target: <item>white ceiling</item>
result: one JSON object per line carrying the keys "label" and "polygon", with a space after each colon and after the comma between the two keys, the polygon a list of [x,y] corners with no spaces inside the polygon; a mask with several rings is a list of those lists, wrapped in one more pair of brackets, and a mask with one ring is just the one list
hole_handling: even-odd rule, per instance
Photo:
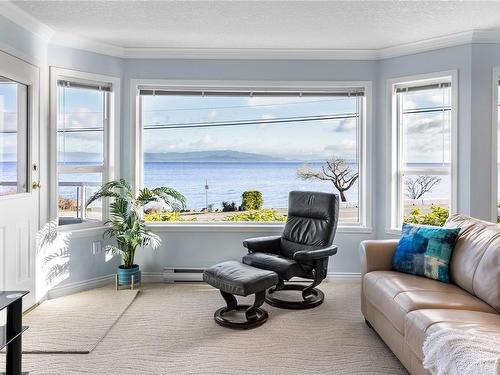
{"label": "white ceiling", "polygon": [[113,46],[127,48],[246,49],[381,49],[471,30],[500,29],[500,2],[488,1],[268,1],[14,1],[15,5],[59,33],[70,34]]}

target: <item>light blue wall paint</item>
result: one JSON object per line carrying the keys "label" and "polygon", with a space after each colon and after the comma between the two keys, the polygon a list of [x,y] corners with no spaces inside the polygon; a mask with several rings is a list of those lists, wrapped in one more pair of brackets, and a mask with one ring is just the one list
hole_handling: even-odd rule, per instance
{"label": "light blue wall paint", "polygon": [[386,183],[386,156],[388,124],[387,101],[387,83],[388,79],[442,71],[458,70],[458,204],[458,212],[465,214],[471,213],[471,94],[471,45],[464,45],[455,47],[406,56],[382,60],[378,62],[376,98],[376,121],[375,142],[377,149],[375,174],[379,175],[376,188],[379,201],[379,210],[377,211],[378,237],[381,238],[385,236],[386,211],[385,213],[387,191],[390,187]]}
{"label": "light blue wall paint", "polygon": [[[26,61],[36,65],[43,62],[47,54],[47,45],[37,36],[11,21],[0,15],[0,48],[5,52],[13,54]],[[15,52],[10,50],[15,48]]]}
{"label": "light blue wall paint", "polygon": [[493,68],[500,67],[500,45],[494,45],[474,44],[472,50],[471,93],[470,97],[471,103],[471,145],[470,164],[475,167],[471,169],[471,215],[485,219],[491,220],[492,203],[488,198],[492,196],[492,186],[491,163],[493,155],[493,151],[491,142],[492,136],[492,103]]}
{"label": "light blue wall paint", "polygon": [[123,60],[119,58],[76,49],[67,47],[53,45],[49,45],[48,52],[48,64],[51,66],[81,71],[90,73],[107,75],[121,78],[123,74]]}
{"label": "light blue wall paint", "polygon": [[[458,70],[459,82],[459,198],[459,212],[488,219],[490,214],[491,178],[490,174],[491,158],[491,145],[484,140],[491,138],[491,71],[493,66],[500,66],[500,48],[496,45],[466,45],[407,56],[377,61],[270,61],[143,59],[121,59],[59,46],[44,46],[38,38],[4,18],[0,17],[0,46],[12,47],[20,52],[22,58],[27,57],[39,61],[48,52],[47,65],[122,77],[122,111],[121,115],[122,175],[130,177],[130,151],[132,123],[130,117],[130,79],[141,78],[211,80],[279,80],[310,81],[343,80],[373,80],[373,183],[373,234],[339,233],[335,241],[339,246],[339,253],[332,258],[330,271],[343,272],[359,272],[358,243],[364,239],[385,237],[386,163],[386,128],[387,124],[386,79],[445,70]],[[146,272],[160,272],[164,266],[203,267],[225,259],[239,259],[244,252],[241,242],[244,238],[270,233],[251,233],[183,231],[166,231],[159,233],[164,241],[161,249],[155,251],[145,250],[140,252],[137,259]],[[64,283],[74,282],[112,273],[117,261],[104,262],[102,255],[92,255],[92,241],[101,239],[101,233],[79,234],[71,241],[71,275]]]}

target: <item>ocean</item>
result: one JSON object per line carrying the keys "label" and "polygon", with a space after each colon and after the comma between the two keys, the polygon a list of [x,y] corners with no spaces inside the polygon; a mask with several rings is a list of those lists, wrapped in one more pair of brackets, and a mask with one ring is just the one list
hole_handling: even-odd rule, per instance
{"label": "ocean", "polygon": [[[234,201],[237,205],[241,204],[241,194],[247,190],[257,190],[262,192],[264,201],[264,208],[283,208],[287,206],[287,198],[290,190],[306,190],[328,192],[337,192],[332,183],[328,181],[304,181],[298,178],[297,169],[304,163],[300,162],[146,162],[144,170],[144,185],[148,187],[167,186],[177,190],[186,196],[188,209],[201,209],[206,207],[206,197],[209,205],[213,205],[214,209],[221,208],[223,201]],[[441,176],[442,181],[423,197],[429,199],[447,199],[449,194],[449,177]],[[88,182],[100,182],[100,174],[89,174],[70,173],[61,175],[61,181]],[[0,162],[0,178],[4,181],[14,181],[16,176],[15,162]],[[60,197],[76,199],[76,187],[60,187]],[[348,201],[358,201],[358,185],[357,183],[345,193]],[[308,163],[312,168],[317,170],[321,168],[322,163]],[[73,165],[86,165],[74,161]],[[206,181],[208,185],[208,190],[204,190]],[[96,188],[89,188],[90,194]]]}

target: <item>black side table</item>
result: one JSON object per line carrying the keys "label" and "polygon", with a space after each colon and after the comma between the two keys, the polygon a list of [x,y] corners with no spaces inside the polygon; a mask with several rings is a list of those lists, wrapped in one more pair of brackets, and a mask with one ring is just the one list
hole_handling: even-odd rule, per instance
{"label": "black side table", "polygon": [[0,291],[0,310],[7,309],[7,317],[5,326],[0,326],[0,350],[6,347],[6,375],[14,375],[27,374],[27,372],[22,373],[22,333],[29,327],[25,326],[22,326],[22,298],[30,292],[28,291]]}

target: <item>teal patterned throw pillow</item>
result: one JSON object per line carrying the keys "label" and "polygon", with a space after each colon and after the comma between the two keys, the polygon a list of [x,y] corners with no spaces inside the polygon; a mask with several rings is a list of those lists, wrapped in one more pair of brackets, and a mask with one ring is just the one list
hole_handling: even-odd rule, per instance
{"label": "teal patterned throw pillow", "polygon": [[447,228],[428,226],[413,225],[404,223],[402,229],[402,233],[400,241],[393,257],[393,269],[401,272],[413,274],[429,278],[438,280],[445,283],[449,283],[449,273],[448,269],[451,255],[461,228]]}

